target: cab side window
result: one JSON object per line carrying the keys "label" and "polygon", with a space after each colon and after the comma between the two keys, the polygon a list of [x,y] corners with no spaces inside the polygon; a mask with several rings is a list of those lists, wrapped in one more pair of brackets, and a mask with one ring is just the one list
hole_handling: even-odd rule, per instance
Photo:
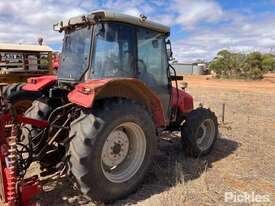
{"label": "cab side window", "polygon": [[161,33],[155,32],[147,29],[141,28],[137,28],[137,53],[138,51],[137,60],[138,64],[139,78],[149,85],[148,86],[152,87],[164,85],[168,85],[167,72],[167,68],[168,64],[167,59],[165,43],[165,36]]}
{"label": "cab side window", "polygon": [[168,83],[168,76],[167,72],[168,66],[168,60],[166,50],[165,38],[165,34],[153,31],[143,28],[137,28],[137,58],[138,78],[142,81],[154,91],[159,97],[162,103],[164,110],[165,114],[169,114],[169,110],[170,94],[171,90]]}
{"label": "cab side window", "polygon": [[109,77],[133,77],[135,72],[134,49],[134,30],[132,27],[125,24],[115,23],[105,23],[97,25],[96,38],[96,45],[93,63],[93,71],[92,78],[97,79]]}

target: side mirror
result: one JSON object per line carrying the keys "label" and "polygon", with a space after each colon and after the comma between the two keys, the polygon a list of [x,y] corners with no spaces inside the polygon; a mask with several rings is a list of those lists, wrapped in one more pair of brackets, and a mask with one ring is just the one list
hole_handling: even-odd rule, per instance
{"label": "side mirror", "polygon": [[61,32],[62,28],[62,24],[64,23],[61,22],[59,22],[53,25],[53,31],[56,31]]}
{"label": "side mirror", "polygon": [[166,43],[166,48],[168,59],[171,60],[173,59],[173,55],[171,43],[169,39],[168,39]]}

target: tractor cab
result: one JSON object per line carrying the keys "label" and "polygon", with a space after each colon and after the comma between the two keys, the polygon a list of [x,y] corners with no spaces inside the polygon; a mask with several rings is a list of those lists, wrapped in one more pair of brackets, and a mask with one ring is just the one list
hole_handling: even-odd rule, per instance
{"label": "tractor cab", "polygon": [[62,52],[61,63],[61,67],[58,75],[60,79],[72,79],[76,81],[83,81],[89,79],[96,79],[120,77],[130,77],[134,78],[146,76],[146,73],[150,73],[152,78],[156,81],[160,80],[163,72],[167,69],[168,64],[166,50],[166,44],[165,39],[169,36],[170,28],[153,22],[147,21],[145,17],[141,18],[132,17],[127,15],[104,11],[98,11],[86,16],[76,17],[72,18],[65,22],[62,21],[54,25],[54,29],[65,33]]}
{"label": "tractor cab", "polygon": [[60,81],[74,81],[78,82],[92,80],[111,78],[133,78],[141,80],[157,94],[161,98],[164,108],[168,108],[171,92],[171,84],[168,77],[169,73],[168,62],[168,58],[166,50],[166,38],[169,36],[170,28],[147,20],[146,17],[137,18],[131,16],[104,11],[98,11],[86,16],[72,18],[66,22],[59,22],[54,28],[65,33],[61,58],[61,63],[58,72],[58,77]]}

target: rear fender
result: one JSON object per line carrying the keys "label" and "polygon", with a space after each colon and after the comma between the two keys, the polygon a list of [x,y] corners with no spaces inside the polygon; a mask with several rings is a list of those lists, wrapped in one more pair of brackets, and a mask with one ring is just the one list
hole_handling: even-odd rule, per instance
{"label": "rear fender", "polygon": [[22,87],[22,90],[28,91],[32,91],[36,92],[41,91],[45,88],[53,84],[57,81],[57,76],[53,75],[49,75],[45,76],[37,77],[28,78],[27,83],[27,84]]}
{"label": "rear fender", "polygon": [[117,79],[112,79],[92,80],[76,85],[74,90],[68,94],[69,101],[76,104],[86,108],[92,108],[93,104],[95,100],[100,99],[115,97],[121,97],[134,100],[135,101],[145,105],[153,114],[153,118],[156,126],[159,127],[165,127],[167,124],[164,113],[163,107],[160,100],[156,94],[140,80],[132,78],[115,78]]}

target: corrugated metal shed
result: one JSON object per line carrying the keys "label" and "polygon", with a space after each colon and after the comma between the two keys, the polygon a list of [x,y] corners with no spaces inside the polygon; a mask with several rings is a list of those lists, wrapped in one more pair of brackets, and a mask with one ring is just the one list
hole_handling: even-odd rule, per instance
{"label": "corrugated metal shed", "polygon": [[205,71],[206,66],[205,64],[189,63],[179,63],[177,62],[172,64],[174,68],[175,68],[177,73],[182,74],[180,73],[185,74],[194,74],[201,75],[206,74],[206,69]]}
{"label": "corrugated metal shed", "polygon": [[196,69],[197,69],[197,65],[192,63],[174,63],[172,64],[175,69],[176,69],[177,73],[189,74],[193,74]]}

